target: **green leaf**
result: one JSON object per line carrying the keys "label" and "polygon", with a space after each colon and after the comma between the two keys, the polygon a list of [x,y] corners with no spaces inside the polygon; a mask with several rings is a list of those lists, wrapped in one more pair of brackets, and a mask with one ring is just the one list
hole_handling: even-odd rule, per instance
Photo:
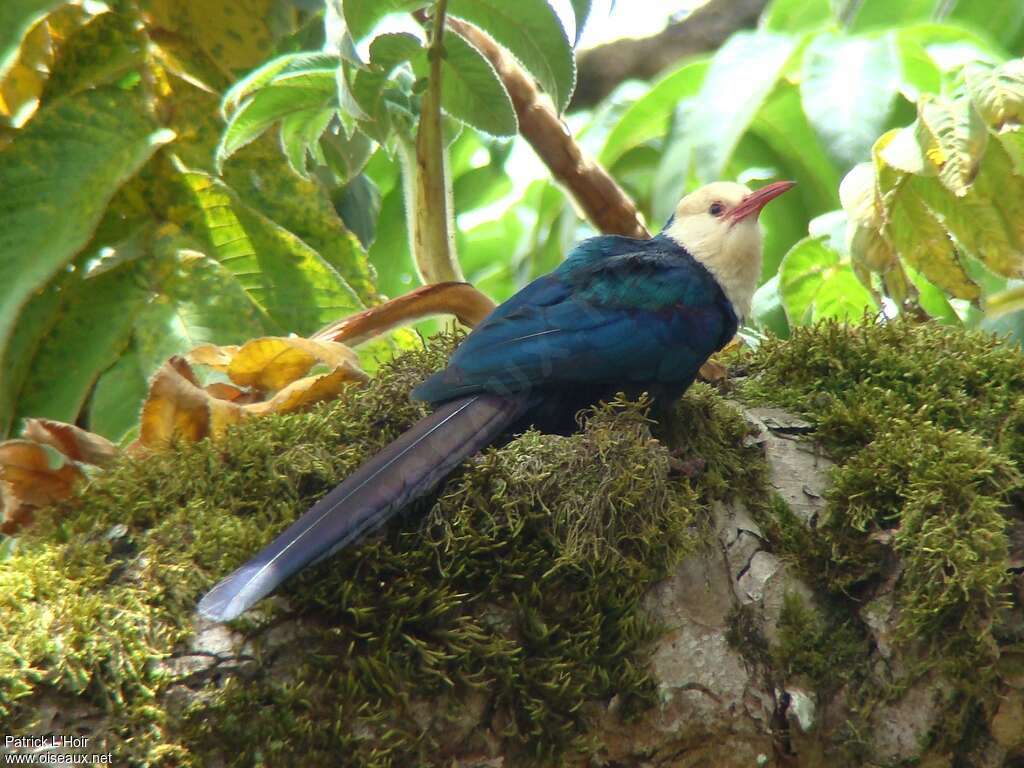
{"label": "green leaf", "polygon": [[390,78],[396,67],[420,57],[423,53],[423,46],[417,38],[407,33],[378,35],[370,45],[370,67],[357,71],[351,84],[351,92],[354,99],[373,124],[363,127],[372,137],[383,143],[388,139],[391,128],[391,109],[396,107],[395,97],[399,96],[408,101],[408,97],[401,83]]}
{"label": "green leaf", "polygon": [[926,21],[932,18],[940,0],[905,0],[895,3],[890,0],[861,0],[856,13],[848,27],[851,32],[858,32],[883,27],[891,27],[918,21]]}
{"label": "green leaf", "polygon": [[161,145],[173,139],[173,133],[158,128],[147,115],[140,93],[105,88],[85,92],[53,103],[39,113],[0,156],[0,188],[5,191],[0,200],[0,254],[0,283],[5,287],[0,298],[0,346],[6,345],[18,312],[33,293],[41,287],[87,243],[113,194]]}
{"label": "green leaf", "polygon": [[431,5],[427,0],[343,0],[343,7],[344,17],[350,33],[355,40],[360,40],[372,31],[373,27],[385,16],[391,13],[409,13]]}
{"label": "green leaf", "polygon": [[134,321],[134,347],[143,374],[148,377],[172,355],[181,355],[202,344],[239,344],[251,338],[275,332],[277,327],[254,299],[253,293],[245,288],[239,276],[217,261],[191,248],[190,238],[174,232],[161,239],[154,248],[158,274],[152,281],[155,295]]}
{"label": "green leaf", "polygon": [[790,325],[806,324],[828,317],[852,322],[861,318],[865,310],[877,308],[874,299],[859,281],[848,263],[843,262],[839,254],[825,244],[824,238],[806,238],[795,245],[786,255],[780,268],[779,289]]}
{"label": "green leaf", "polygon": [[364,304],[374,303],[378,295],[375,278],[365,253],[357,240],[343,225],[323,184],[305,179],[295,173],[284,163],[271,138],[267,136],[242,150],[231,163],[225,174],[225,180],[242,202],[265,216],[312,248],[358,296]]}
{"label": "green leaf", "polygon": [[74,423],[94,383],[101,373],[115,362],[128,343],[139,312],[148,300],[148,292],[139,284],[137,271],[130,265],[94,276],[83,278],[77,274],[64,285],[56,323],[38,348],[18,398],[17,417],[41,417]]}
{"label": "green leaf", "polygon": [[265,311],[281,330],[307,335],[327,323],[361,310],[364,305],[335,269],[318,253],[295,235],[243,203],[229,186],[207,174],[185,169],[182,176],[194,195],[202,213],[207,237],[215,257],[239,283],[255,304]]}
{"label": "green leaf", "polygon": [[1024,310],[1024,285],[1019,284],[987,297],[984,303],[984,308],[986,315],[989,319],[995,319],[1005,315]]}
{"label": "green leaf", "polygon": [[[492,65],[474,46],[452,30],[447,30],[444,40],[445,55],[442,62],[442,108],[450,115],[469,124],[478,129],[496,136],[510,136],[518,133],[518,122],[510,98]],[[418,77],[426,77],[429,71],[425,50],[413,64]]]}
{"label": "green leaf", "polygon": [[139,34],[134,28],[134,22],[127,14],[108,12],[96,17],[83,27],[78,29],[60,46],[56,60],[44,90],[43,101],[103,84],[111,83],[130,70],[142,64],[145,56]]}
{"label": "green leaf", "polygon": [[224,132],[216,153],[216,166],[219,173],[222,169],[224,162],[240,149],[259,137],[274,123],[296,113],[318,112],[336,106],[336,85],[333,71],[326,77],[321,77],[319,81],[307,80],[308,84],[300,87],[284,85],[277,81],[272,85],[262,89],[246,100],[232,116]]}
{"label": "green leaf", "polygon": [[606,167],[610,167],[629,150],[665,133],[668,123],[680,101],[695,96],[699,91],[709,66],[708,60],[702,59],[684,65],[654,84],[646,94],[628,107],[610,133],[599,156],[599,161]]}
{"label": "green leaf", "polygon": [[952,101],[926,94],[922,96],[918,106],[918,137],[930,162],[937,168],[940,181],[957,196],[965,195],[984,153],[988,138],[988,129],[969,100],[963,99]]}
{"label": "green leaf", "polygon": [[999,129],[1008,124],[1019,126],[1024,120],[1024,59],[1015,59],[993,69],[982,64],[976,64],[965,68],[965,79],[971,99],[982,119],[992,127]]}
{"label": "green leaf", "polygon": [[323,53],[305,53],[283,55],[271,60],[256,69],[235,83],[224,95],[221,106],[222,114],[229,119],[246,99],[277,80],[305,85],[300,79],[297,81],[291,78],[311,75],[317,79],[319,88],[324,80],[331,78],[340,66],[339,56]]}
{"label": "green leaf", "polygon": [[766,142],[787,165],[787,173],[800,184],[795,192],[806,201],[813,201],[812,216],[838,206],[837,192],[840,180],[840,175],[804,113],[798,88],[787,81],[782,81],[764,103],[751,125],[751,129]]}
{"label": "green leaf", "polygon": [[101,374],[96,383],[89,405],[87,426],[92,431],[102,435],[115,442],[121,442],[138,424],[142,406],[147,393],[147,382],[142,370],[137,352],[132,348],[120,357],[115,364]]}
{"label": "green leaf", "polygon": [[64,0],[5,0],[0,5],[0,80],[4,77],[17,60],[21,42],[34,25],[51,11],[64,4]]}
{"label": "green leaf", "polygon": [[895,43],[891,36],[871,37],[864,36],[850,37],[827,33],[816,35],[806,50],[800,89],[804,111],[829,153],[840,168],[847,169],[859,162],[869,159],[872,144],[885,127],[898,94],[900,82],[900,64]]}
{"label": "green leaf", "polygon": [[918,303],[929,315],[948,325],[961,325],[962,322],[943,291],[929,281],[921,274],[915,270],[908,268],[907,272],[918,292]]}
{"label": "green leaf", "polygon": [[999,132],[996,137],[1009,157],[1012,163],[1014,171],[1017,175],[1024,175],[1024,128],[1020,127],[1009,128],[1007,127]]}
{"label": "green leaf", "polygon": [[30,369],[32,359],[38,347],[56,322],[61,301],[63,284],[71,277],[68,273],[61,273],[41,290],[35,293],[21,311],[10,339],[0,361],[3,374],[0,378],[0,438],[8,436],[14,426],[14,412],[18,394]]}
{"label": "green leaf", "polygon": [[722,172],[739,140],[773,89],[796,46],[796,38],[767,32],[741,32],[732,36],[713,58],[682,140],[690,144],[696,162],[697,178],[706,183],[721,178]]}
{"label": "green leaf", "polygon": [[447,8],[449,14],[473,23],[488,33],[501,45],[509,50],[516,58],[537,80],[545,92],[550,95],[559,113],[569,105],[575,85],[576,72],[574,56],[565,32],[557,15],[546,0],[517,0],[513,3],[506,0],[449,0]]}
{"label": "green leaf", "polygon": [[575,33],[574,46],[578,44],[590,15],[592,8],[592,0],[570,0],[571,5],[574,13],[575,23]]}
{"label": "green leaf", "polygon": [[345,183],[363,170],[373,150],[373,142],[361,131],[355,128],[350,136],[345,136],[344,131],[338,130],[329,130],[321,136],[319,146],[327,165],[337,178],[338,183]]}
{"label": "green leaf", "polygon": [[281,145],[290,166],[297,174],[307,178],[306,163],[311,146],[317,142],[336,112],[332,107],[323,109],[311,110],[294,113],[283,118],[281,122],[280,133]]}
{"label": "green leaf", "polygon": [[761,23],[764,28],[770,31],[789,33],[800,31],[817,29],[827,25],[833,21],[833,14],[830,0],[774,0],[763,14]]}
{"label": "green leaf", "polygon": [[335,208],[345,225],[359,240],[363,248],[369,248],[374,241],[382,202],[380,193],[376,185],[370,177],[364,173],[357,176],[332,195]]}
{"label": "green leaf", "polygon": [[1010,46],[1024,31],[1024,4],[1016,0],[958,0],[949,17],[950,19],[985,32],[1005,46]]}

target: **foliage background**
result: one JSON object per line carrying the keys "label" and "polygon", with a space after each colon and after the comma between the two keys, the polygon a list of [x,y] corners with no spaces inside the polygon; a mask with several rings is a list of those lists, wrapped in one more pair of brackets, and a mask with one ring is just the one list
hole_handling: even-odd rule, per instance
{"label": "foliage background", "polygon": [[[422,24],[435,2],[120,0],[106,4],[16,0],[0,7],[0,354],[0,431],[11,432],[29,414],[78,423],[116,440],[131,436],[149,377],[165,359],[203,343],[232,344],[263,335],[302,334],[419,285],[426,261],[410,234],[418,225],[415,149],[431,61]],[[824,317],[859,318],[866,309],[1021,333],[1021,255],[1024,248],[1024,72],[1024,7],[1013,0],[857,0],[774,0],[756,29],[737,33],[712,55],[684,61],[653,83],[626,83],[596,108],[566,118],[576,140],[622,184],[655,230],[682,193],[716,177],[751,183],[794,177],[800,188],[765,211],[766,253],[763,283],[746,333],[777,332]],[[441,68],[457,272],[498,301],[556,265],[575,241],[595,232],[517,134],[517,116],[501,79],[473,44],[449,30]],[[565,23],[544,0],[517,3],[514,16],[489,0],[448,0],[447,12],[482,27],[526,68],[559,110],[568,106],[575,78],[572,45],[591,3],[572,2],[577,24]],[[391,347],[412,345],[416,338],[403,330],[361,353],[368,367]]]}

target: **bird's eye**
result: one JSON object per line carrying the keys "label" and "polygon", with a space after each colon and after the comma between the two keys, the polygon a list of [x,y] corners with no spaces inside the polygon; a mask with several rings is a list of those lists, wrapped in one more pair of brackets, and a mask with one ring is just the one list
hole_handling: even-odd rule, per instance
{"label": "bird's eye", "polygon": [[715,202],[710,205],[709,212],[712,216],[718,217],[724,213],[725,209],[723,204],[719,202]]}

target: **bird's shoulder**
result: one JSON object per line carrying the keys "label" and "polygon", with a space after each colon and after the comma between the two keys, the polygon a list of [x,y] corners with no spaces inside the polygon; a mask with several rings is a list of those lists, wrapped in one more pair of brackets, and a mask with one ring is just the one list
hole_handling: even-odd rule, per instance
{"label": "bird's shoulder", "polygon": [[726,301],[724,294],[711,273],[684,248],[667,237],[659,235],[646,241],[618,236],[602,236],[583,241],[572,251],[556,272],[578,298],[606,306],[618,306],[655,309],[660,307],[682,303],[694,305],[704,305]]}

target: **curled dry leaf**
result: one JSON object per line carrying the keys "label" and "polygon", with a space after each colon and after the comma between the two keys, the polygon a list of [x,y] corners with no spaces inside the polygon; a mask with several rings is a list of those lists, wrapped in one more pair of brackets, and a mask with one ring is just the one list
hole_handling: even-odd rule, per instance
{"label": "curled dry leaf", "polygon": [[248,386],[264,391],[278,391],[301,378],[319,361],[333,368],[345,366],[358,370],[358,358],[352,350],[338,342],[297,337],[266,337],[252,340],[241,346],[228,364],[227,373],[230,379],[239,386]]}
{"label": "curled dry leaf", "polygon": [[69,496],[76,482],[84,476],[74,464],[65,464],[53,469],[47,450],[41,444],[27,440],[9,440],[0,444],[0,491],[2,496],[3,510],[0,532],[11,535],[21,526],[30,522],[36,509],[44,507]]}
{"label": "curled dry leaf", "polygon": [[38,443],[51,446],[72,460],[99,466],[106,466],[116,457],[118,450],[114,444],[103,437],[73,425],[47,419],[27,419],[23,434],[26,439]]}
{"label": "curled dry leaf", "polygon": [[148,394],[142,410],[139,443],[150,448],[165,447],[173,438],[193,442],[210,435],[217,436],[230,424],[236,423],[244,417],[242,406],[214,396],[199,386],[194,374],[186,361],[180,357],[173,357],[158,370],[151,380]]}
{"label": "curled dry leaf", "polygon": [[453,315],[463,324],[470,327],[476,326],[494,309],[495,304],[489,297],[468,283],[460,282],[444,282],[421,287],[408,293],[327,326],[314,335],[313,339],[340,342],[355,346],[399,326],[424,318],[441,314]]}

